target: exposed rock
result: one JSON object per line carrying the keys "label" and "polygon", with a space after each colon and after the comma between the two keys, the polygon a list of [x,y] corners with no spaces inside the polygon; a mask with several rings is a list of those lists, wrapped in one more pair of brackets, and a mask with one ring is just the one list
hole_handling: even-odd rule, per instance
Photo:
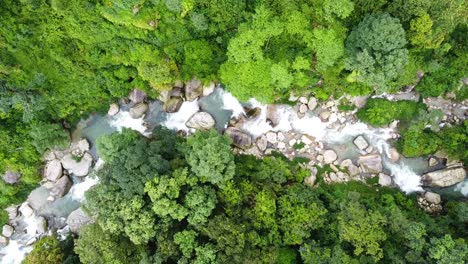
{"label": "exposed rock", "polygon": [[432,157],[430,157],[428,163],[430,167],[435,166],[438,164],[438,160],[436,158]]}
{"label": "exposed rock", "polygon": [[27,217],[31,216],[34,212],[32,208],[26,203],[24,203],[20,206],[19,210],[22,215],[26,217]]}
{"label": "exposed rock", "polygon": [[160,92],[157,99],[162,102],[165,103],[171,98],[171,91],[169,90],[163,90],[165,91],[160,91]]}
{"label": "exposed rock", "polygon": [[296,139],[292,139],[288,142],[289,146],[293,147],[297,142]]}
{"label": "exposed rock", "polygon": [[182,97],[183,95],[183,87],[174,87],[171,91],[170,96],[173,97]]}
{"label": "exposed rock", "polygon": [[337,159],[337,155],[335,151],[331,150],[325,150],[323,154],[324,160],[325,163],[328,164],[332,163]]}
{"label": "exposed rock", "polygon": [[389,157],[391,161],[395,162],[399,160],[400,159],[400,155],[396,149],[392,147],[392,148],[389,149],[389,151],[390,157]]}
{"label": "exposed rock", "polygon": [[185,87],[185,97],[188,101],[192,101],[198,97],[203,93],[203,87],[201,81],[195,78],[194,78],[188,82]]}
{"label": "exposed rock", "polygon": [[60,161],[56,159],[53,160],[48,162],[45,167],[44,170],[44,176],[47,180],[51,181],[55,181],[61,177],[62,175],[62,166]]}
{"label": "exposed rock", "polygon": [[203,93],[202,93],[204,97],[211,95],[214,91],[215,91],[216,87],[215,83],[211,82],[208,86],[203,86]]}
{"label": "exposed rock", "polygon": [[234,145],[240,148],[245,149],[246,149],[252,145],[252,140],[251,136],[245,133],[234,127],[230,127],[225,130],[226,134],[230,136],[233,141]]}
{"label": "exposed rock", "polygon": [[177,112],[180,108],[183,102],[181,98],[179,97],[171,97],[166,103],[165,101],[164,107],[164,111],[168,113],[173,113]]}
{"label": "exposed rock", "polygon": [[423,183],[425,186],[436,187],[447,187],[461,182],[465,179],[466,175],[466,171],[461,167],[454,167],[452,168],[448,168],[441,170],[430,172],[423,175],[422,178]]}
{"label": "exposed rock", "polygon": [[7,246],[9,242],[9,239],[3,236],[0,236],[0,246]]}
{"label": "exposed rock", "polygon": [[12,226],[8,225],[4,225],[2,229],[2,235],[5,237],[9,238],[13,235],[14,231],[14,228]]}
{"label": "exposed rock", "polygon": [[273,144],[276,144],[278,140],[277,139],[277,134],[273,132],[267,132],[266,135],[267,141]]}
{"label": "exposed rock", "polygon": [[320,119],[325,122],[326,121],[327,121],[331,114],[329,111],[324,111],[320,113]]}
{"label": "exposed rock", "polygon": [[80,177],[86,176],[88,174],[93,161],[93,160],[92,156],[88,153],[86,152],[80,160],[78,161],[70,154],[65,155],[62,159],[61,161],[64,168],[74,175]]}
{"label": "exposed rock", "polygon": [[316,167],[313,167],[309,170],[311,171],[310,176],[304,179],[304,183],[307,185],[311,186],[311,187],[315,185],[317,173],[318,172]]}
{"label": "exposed rock", "polygon": [[113,116],[117,114],[120,110],[120,108],[118,104],[117,103],[113,103],[109,106],[108,113],[106,113],[110,116]]}
{"label": "exposed rock", "polygon": [[441,202],[441,196],[439,194],[431,192],[426,192],[424,195],[424,197],[428,202],[436,204],[440,204]]}
{"label": "exposed rock", "polygon": [[18,215],[18,207],[13,205],[8,207],[4,210],[7,212],[9,220],[11,220],[15,219]]}
{"label": "exposed rock", "polygon": [[299,97],[299,102],[302,104],[307,104],[308,102],[307,98],[303,96],[301,97]]}
{"label": "exposed rock", "polygon": [[90,147],[89,142],[85,139],[80,139],[80,140],[71,144],[70,148],[72,155],[74,155],[76,157],[81,157],[83,156],[85,152],[89,151]]}
{"label": "exposed rock", "polygon": [[354,177],[355,176],[359,175],[360,173],[359,169],[356,165],[352,164],[347,167],[347,168],[350,175]]}
{"label": "exposed rock", "polygon": [[48,190],[44,188],[36,188],[28,195],[27,200],[28,204],[33,210],[38,211],[46,205],[47,203],[46,199],[43,198],[49,196],[49,190]]}
{"label": "exposed rock", "polygon": [[367,141],[365,140],[363,136],[359,135],[361,136],[356,137],[353,142],[356,147],[361,150],[362,150],[366,149],[369,145]]}
{"label": "exposed rock", "polygon": [[299,113],[305,113],[309,110],[308,109],[307,105],[303,104],[302,103],[299,107]]}
{"label": "exposed rock", "polygon": [[129,112],[131,117],[135,119],[141,118],[147,111],[148,109],[148,104],[144,103],[139,103],[130,108]]}
{"label": "exposed rock", "polygon": [[287,145],[283,142],[278,142],[277,147],[279,149],[284,149],[286,146]]}
{"label": "exposed rock", "polygon": [[353,163],[351,159],[346,159],[342,161],[340,165],[342,167],[347,167],[351,165],[353,165]]}
{"label": "exposed rock", "polygon": [[256,144],[260,151],[265,151],[268,145],[268,141],[265,135],[263,135],[257,139]]}
{"label": "exposed rock", "polygon": [[381,157],[379,154],[370,154],[368,155],[360,156],[358,160],[358,163],[363,173],[369,173],[376,174],[381,172],[383,168],[382,166],[382,162]]}
{"label": "exposed rock", "polygon": [[278,142],[279,141],[284,141],[285,139],[285,137],[283,133],[282,132],[278,132],[277,135]]}
{"label": "exposed rock", "polygon": [[392,180],[391,176],[387,175],[383,173],[379,173],[379,179],[378,183],[382,186],[391,186],[392,184]]}
{"label": "exposed rock", "polygon": [[76,234],[79,234],[79,232],[82,226],[88,224],[93,223],[93,220],[83,211],[81,207],[71,213],[70,214],[67,219],[66,222],[69,226],[71,231]]}
{"label": "exposed rock", "polygon": [[370,153],[375,149],[371,146],[368,146],[365,150],[365,152],[369,154]]}
{"label": "exposed rock", "polygon": [[41,216],[40,215],[37,219],[37,227],[36,231],[39,235],[43,234],[47,232],[47,222],[45,218]]}
{"label": "exposed rock", "polygon": [[304,134],[301,138],[301,140],[305,145],[309,145],[313,143],[313,142],[310,138],[309,136],[305,135]]}
{"label": "exposed rock", "polygon": [[280,114],[279,116],[277,112],[278,110],[278,105],[272,104],[271,105],[267,105],[266,116],[267,121],[269,122],[272,127],[276,127],[279,124],[280,120]]}
{"label": "exposed rock", "polygon": [[69,176],[64,176],[58,180],[54,185],[54,186],[51,191],[50,194],[56,198],[59,198],[64,196],[70,189],[72,185],[72,183],[68,177]]}
{"label": "exposed rock", "polygon": [[48,150],[43,154],[42,159],[44,161],[50,161],[56,159],[56,157],[54,151],[50,150]]}
{"label": "exposed rock", "polygon": [[288,100],[292,102],[293,102],[297,101],[299,97],[297,96],[292,92],[291,92]]}
{"label": "exposed rock", "polygon": [[143,102],[146,98],[147,97],[146,93],[136,88],[135,89],[131,91],[128,97],[129,97],[130,101],[136,104]]}
{"label": "exposed rock", "polygon": [[310,97],[307,104],[308,107],[311,111],[315,109],[317,105],[317,99],[314,97]]}
{"label": "exposed rock", "polygon": [[186,126],[191,128],[198,129],[203,129],[207,130],[215,126],[215,121],[211,115],[209,113],[205,112],[197,112],[186,122]]}
{"label": "exposed rock", "polygon": [[2,178],[5,182],[5,183],[10,184],[16,184],[19,180],[21,177],[21,173],[17,172],[13,172],[8,170],[9,171],[6,171]]}

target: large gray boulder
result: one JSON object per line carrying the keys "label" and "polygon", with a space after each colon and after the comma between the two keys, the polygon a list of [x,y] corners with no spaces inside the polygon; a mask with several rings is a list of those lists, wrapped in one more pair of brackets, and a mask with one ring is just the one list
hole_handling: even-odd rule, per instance
{"label": "large gray boulder", "polygon": [[9,238],[13,235],[14,231],[14,228],[12,226],[8,225],[4,225],[2,229],[2,235],[5,237]]}
{"label": "large gray boulder", "polygon": [[69,176],[62,176],[54,185],[54,186],[50,192],[50,195],[56,197],[54,198],[59,198],[64,196],[70,189],[72,185],[72,183],[68,177]]}
{"label": "large gray boulder", "polygon": [[93,220],[81,209],[83,208],[78,208],[78,209],[72,212],[68,217],[66,221],[66,222],[69,226],[71,231],[76,234],[79,234],[79,232],[82,226],[88,224],[93,223]]}
{"label": "large gray boulder", "polygon": [[47,163],[44,169],[44,176],[47,180],[51,181],[55,181],[59,179],[62,175],[62,165],[60,161],[56,159],[55,159],[48,162]]}
{"label": "large gray boulder", "polygon": [[365,150],[369,145],[367,141],[365,140],[363,136],[359,135],[361,136],[356,137],[353,142],[356,147],[361,150]]}
{"label": "large gray boulder", "polygon": [[250,135],[245,133],[234,127],[230,127],[225,130],[225,134],[226,134],[232,138],[234,145],[240,148],[245,149],[249,148],[252,144],[252,139]]}
{"label": "large gray boulder", "polygon": [[20,206],[19,210],[21,214],[25,217],[29,217],[29,216],[33,215],[34,211],[33,210],[28,204],[29,203],[24,203]]}
{"label": "large gray boulder", "polygon": [[392,180],[391,176],[388,175],[383,173],[379,173],[379,178],[378,183],[382,186],[391,186],[392,184]]}
{"label": "large gray boulder", "polygon": [[85,139],[80,139],[79,141],[71,143],[70,150],[73,155],[77,157],[81,157],[83,156],[85,152],[89,151],[90,147],[89,142]]}
{"label": "large gray boulder", "polygon": [[148,104],[144,103],[139,103],[130,108],[129,112],[131,117],[135,119],[141,118],[147,111],[149,107],[148,108]]}
{"label": "large gray boulder", "polygon": [[130,101],[136,104],[139,103],[143,102],[146,98],[147,97],[146,93],[136,88],[130,92],[129,97]]}
{"label": "large gray boulder", "polygon": [[337,160],[337,155],[335,151],[331,150],[325,150],[323,154],[324,162],[326,164],[330,164]]}
{"label": "large gray boulder", "polygon": [[448,168],[441,170],[431,172],[427,173],[422,176],[422,181],[425,186],[432,187],[448,187],[463,181],[466,176],[466,170],[462,167],[451,167],[453,168]]}
{"label": "large gray boulder", "polygon": [[180,108],[183,102],[183,100],[179,97],[173,97],[171,98],[165,102],[164,107],[164,111],[168,113],[173,113],[177,112]]}
{"label": "large gray boulder", "polygon": [[120,107],[119,106],[117,103],[112,103],[109,107],[108,111],[108,115],[110,116],[114,116],[115,115],[120,111]]}
{"label": "large gray boulder", "polygon": [[186,122],[186,126],[191,128],[207,130],[215,126],[215,121],[211,115],[209,113],[205,112],[197,112]]}
{"label": "large gray boulder", "polygon": [[377,174],[381,172],[383,168],[382,163],[381,156],[378,154],[370,154],[368,155],[360,156],[358,159],[358,163],[360,167],[362,172],[365,173]]}
{"label": "large gray boulder", "polygon": [[202,95],[203,91],[203,86],[201,81],[195,78],[194,78],[188,82],[187,83],[185,87],[185,97],[187,100],[188,101],[192,101]]}
{"label": "large gray boulder", "polygon": [[21,177],[21,173],[17,172],[13,172],[8,170],[9,171],[6,171],[2,178],[5,182],[5,183],[10,184],[16,184],[19,180]]}
{"label": "large gray boulder", "polygon": [[47,232],[47,222],[45,218],[41,216],[40,215],[37,219],[37,223],[36,221],[37,226],[36,230],[37,234],[41,235]]}
{"label": "large gray boulder", "polygon": [[62,166],[75,176],[82,177],[86,176],[88,174],[93,161],[93,160],[92,156],[88,153],[86,152],[81,159],[77,160],[72,154],[66,154],[61,160]]}

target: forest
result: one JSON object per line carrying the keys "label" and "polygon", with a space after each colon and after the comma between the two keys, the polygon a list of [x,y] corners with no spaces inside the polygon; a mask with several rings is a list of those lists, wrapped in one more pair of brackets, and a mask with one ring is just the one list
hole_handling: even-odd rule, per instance
{"label": "forest", "polygon": [[[285,103],[291,94],[310,93],[321,101],[342,96],[365,96],[395,93],[414,89],[421,97],[418,101],[391,101],[381,98],[370,99],[357,113],[358,119],[378,128],[399,119],[400,137],[394,145],[406,157],[427,156],[442,150],[451,158],[468,163],[468,121],[464,120],[442,128],[437,125],[444,114],[427,108],[423,100],[430,97],[441,97],[457,102],[468,100],[468,44],[468,6],[465,0],[85,0],[3,0],[0,9],[0,174],[12,172],[22,176],[15,185],[0,180],[0,209],[23,202],[41,180],[42,156],[47,149],[68,147],[71,132],[82,117],[107,111],[109,105],[138,87],[154,100],[178,81],[186,82],[195,77],[204,83],[217,82],[242,102],[254,98],[263,103]],[[106,164],[98,176],[101,183],[87,193],[86,211],[96,217],[96,223],[85,227],[78,238],[59,241],[53,237],[45,237],[36,244],[25,263],[395,263],[464,263],[468,261],[468,205],[463,201],[450,201],[442,215],[431,216],[418,209],[414,195],[407,196],[396,189],[380,187],[373,183],[322,184],[312,189],[302,183],[307,174],[296,160],[291,161],[277,154],[258,160],[250,156],[232,154],[230,139],[212,131],[199,132],[185,139],[162,128],[156,128],[152,140],[128,130],[98,139],[98,152]],[[9,221],[5,210],[0,210],[0,224]]]}

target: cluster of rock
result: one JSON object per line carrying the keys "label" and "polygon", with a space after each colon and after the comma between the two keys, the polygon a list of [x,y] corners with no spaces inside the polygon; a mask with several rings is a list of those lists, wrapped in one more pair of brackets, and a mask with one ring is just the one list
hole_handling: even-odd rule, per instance
{"label": "cluster of rock", "polygon": [[453,164],[449,164],[446,168],[439,170],[434,171],[423,174],[422,179],[423,185],[429,187],[446,187],[454,185],[463,181],[466,177],[466,171],[461,163],[455,163]]}
{"label": "cluster of rock", "polygon": [[429,110],[438,110],[442,111],[443,115],[442,120],[443,121],[442,126],[448,123],[458,123],[464,120],[468,117],[468,100],[466,100],[459,102],[448,99],[444,99],[439,97],[430,97],[428,98],[424,98],[423,101],[427,106]]}
{"label": "cluster of rock", "polygon": [[18,183],[22,175],[18,172],[14,172],[9,170],[7,170],[2,177],[5,183],[10,184],[14,184]]}
{"label": "cluster of rock", "polygon": [[441,212],[442,211],[441,198],[439,194],[431,192],[423,192],[418,195],[417,201],[419,206],[424,210],[429,213],[433,214],[437,214]]}

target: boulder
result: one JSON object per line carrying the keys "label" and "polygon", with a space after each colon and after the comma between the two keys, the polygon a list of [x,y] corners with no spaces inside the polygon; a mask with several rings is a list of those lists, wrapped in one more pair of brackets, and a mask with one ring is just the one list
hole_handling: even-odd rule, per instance
{"label": "boulder", "polygon": [[64,196],[70,189],[72,185],[72,183],[69,178],[68,176],[62,176],[54,185],[54,186],[50,192],[50,195],[56,198],[59,198]]}
{"label": "boulder", "polygon": [[6,182],[4,183],[11,184],[16,184],[19,180],[21,177],[21,173],[17,172],[13,172],[8,170],[8,171],[4,172],[6,173],[2,176],[2,179]]}
{"label": "boulder", "polygon": [[41,216],[40,215],[37,219],[37,223],[36,221],[37,226],[36,230],[37,234],[41,235],[47,232],[47,222],[45,218]]}
{"label": "boulder", "polygon": [[215,91],[216,87],[215,83],[211,82],[208,86],[203,86],[203,90],[202,95],[205,97],[210,95]]}
{"label": "boulder", "polygon": [[71,153],[76,157],[81,157],[83,156],[85,152],[89,151],[90,147],[89,142],[85,139],[80,139],[79,141],[75,142],[72,143],[70,147]]}
{"label": "boulder", "polygon": [[434,157],[430,157],[428,161],[428,164],[430,167],[435,166],[438,164],[438,160]]}
{"label": "boulder", "polygon": [[197,112],[186,122],[186,126],[191,128],[198,129],[202,129],[207,130],[215,126],[215,121],[211,115],[209,113],[205,112]]}
{"label": "boulder", "polygon": [[378,183],[382,186],[391,186],[392,184],[392,180],[391,176],[388,175],[383,173],[379,173],[379,179]]}
{"label": "boulder", "polygon": [[307,105],[310,111],[311,109],[311,111],[314,110],[317,106],[317,99],[314,97],[310,97],[308,101]]}
{"label": "boulder", "polygon": [[0,235],[0,246],[7,246],[9,242],[9,239],[5,237]]}
{"label": "boulder", "polygon": [[8,207],[4,210],[6,211],[8,215],[8,219],[11,220],[15,219],[18,215],[18,207],[13,205]]}
{"label": "boulder", "polygon": [[301,140],[305,145],[309,145],[313,143],[313,141],[310,137],[306,135],[302,135]]}
{"label": "boulder", "polygon": [[192,101],[199,97],[203,92],[203,87],[201,81],[195,78],[194,78],[188,82],[185,87],[185,97],[187,101]]}
{"label": "boulder", "polygon": [[256,144],[260,151],[265,151],[268,145],[268,141],[265,135],[263,135],[257,139]]}
{"label": "boulder", "polygon": [[362,172],[365,173],[377,174],[381,172],[383,168],[382,166],[382,162],[381,157],[379,154],[370,154],[368,155],[360,156],[358,160],[358,163],[360,167]]}
{"label": "boulder", "polygon": [[177,112],[180,108],[183,102],[183,100],[179,97],[173,97],[171,98],[165,102],[164,107],[164,111],[168,113],[173,113]]}
{"label": "boulder", "polygon": [[431,192],[427,192],[424,194],[424,198],[429,202],[435,204],[440,204],[441,202],[441,196],[439,194]]}
{"label": "boulder", "polygon": [[361,150],[365,150],[369,146],[368,142],[364,139],[364,137],[360,135],[361,136],[356,137],[353,142],[356,147]]}
{"label": "boulder", "polygon": [[76,176],[81,177],[85,176],[88,174],[92,164],[93,160],[92,156],[88,153],[86,152],[81,159],[78,160],[70,154],[65,155],[62,159],[61,162],[63,167],[71,173]]}
{"label": "boulder", "polygon": [[93,220],[83,211],[81,207],[71,213],[70,214],[67,219],[66,222],[70,228],[70,231],[76,234],[79,234],[79,232],[82,226],[88,224],[93,223]]}
{"label": "boulder", "polygon": [[448,168],[427,173],[422,176],[422,181],[425,186],[434,187],[447,187],[458,183],[463,181],[466,176],[466,170],[462,167],[451,167],[453,168]]}
{"label": "boulder", "polygon": [[276,127],[280,122],[281,121],[281,117],[278,113],[279,107],[279,105],[272,104],[267,106],[266,114],[266,118],[272,127]]}
{"label": "boulder", "polygon": [[347,167],[347,168],[350,175],[351,176],[353,177],[359,175],[360,173],[359,169],[356,165],[352,164]]}
{"label": "boulder", "polygon": [[234,127],[230,127],[225,130],[225,134],[226,134],[231,137],[235,146],[240,147],[238,148],[246,149],[252,145],[252,139],[250,135],[245,133]]}
{"label": "boulder", "polygon": [[147,97],[146,93],[136,88],[135,89],[131,91],[128,97],[129,97],[130,101],[136,104],[143,102],[146,98]]}
{"label": "boulder", "polygon": [[23,203],[20,207],[19,210],[21,214],[25,217],[29,217],[29,216],[33,215],[34,211],[33,210],[27,203]]}
{"label": "boulder", "polygon": [[279,149],[284,149],[286,146],[287,145],[283,142],[278,142],[277,147]]}
{"label": "boulder", "polygon": [[324,163],[328,164],[332,163],[337,160],[337,155],[335,151],[331,150],[325,150],[323,154],[324,162]]}
{"label": "boulder", "polygon": [[308,109],[307,105],[303,104],[302,103],[299,107],[299,113],[305,113],[309,110]]}
{"label": "boulder", "polygon": [[139,103],[130,108],[129,112],[131,117],[135,119],[141,118],[147,111],[148,109],[148,105],[145,103]]}
{"label": "boulder", "polygon": [[38,211],[46,205],[47,205],[47,202],[46,197],[50,195],[49,190],[43,187],[43,186],[37,188],[30,192],[30,193],[27,198],[27,199],[28,204],[33,210]]}
{"label": "boulder", "polygon": [[276,144],[278,142],[277,138],[277,134],[273,132],[268,132],[267,131],[266,136],[267,141],[273,144]]}
{"label": "boulder", "polygon": [[2,235],[5,237],[9,238],[13,235],[14,231],[14,228],[12,226],[8,225],[4,225],[2,229]]}
{"label": "boulder", "polygon": [[278,142],[279,141],[284,141],[285,140],[285,136],[282,132],[278,132],[277,135]]}
{"label": "boulder", "polygon": [[400,155],[396,149],[392,147],[392,148],[389,149],[389,153],[390,155],[389,157],[392,162],[395,162],[399,160],[400,159]]}
{"label": "boulder", "polygon": [[48,162],[45,167],[44,170],[44,176],[47,180],[51,181],[55,181],[61,177],[62,175],[62,165],[60,161],[56,159],[53,160]]}
{"label": "boulder", "polygon": [[163,90],[165,91],[160,91],[160,92],[157,99],[162,102],[165,103],[171,98],[170,93],[171,95],[171,91],[169,90]]}
{"label": "boulder", "polygon": [[113,103],[109,105],[108,113],[106,113],[110,116],[115,116],[120,110],[120,108],[118,104],[117,103]]}
{"label": "boulder", "polygon": [[320,113],[320,119],[325,122],[326,121],[327,121],[331,114],[329,111],[324,111]]}
{"label": "boulder", "polygon": [[314,186],[316,181],[316,178],[318,171],[316,167],[312,167],[310,170],[310,176],[304,179],[304,183],[309,186]]}
{"label": "boulder", "polygon": [[182,97],[183,95],[183,87],[175,87],[171,90],[170,95],[172,97]]}
{"label": "boulder", "polygon": [[54,151],[50,150],[48,150],[43,154],[42,159],[44,161],[50,161],[56,159],[56,157]]}

